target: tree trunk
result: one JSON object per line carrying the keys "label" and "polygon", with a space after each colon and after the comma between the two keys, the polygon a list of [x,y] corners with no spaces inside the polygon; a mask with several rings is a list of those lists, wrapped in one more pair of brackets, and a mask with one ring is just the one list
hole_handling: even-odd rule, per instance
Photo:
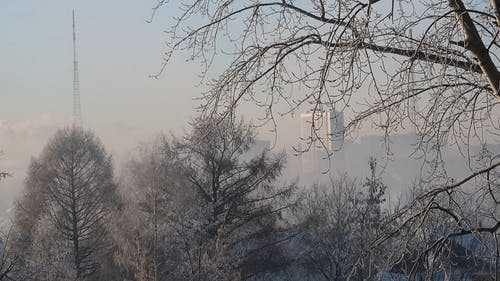
{"label": "tree trunk", "polygon": [[500,74],[490,56],[489,51],[486,47],[473,21],[461,0],[448,0],[450,7],[454,10],[456,17],[462,28],[464,35],[464,46],[473,56],[477,61],[481,68],[497,98],[500,102]]}

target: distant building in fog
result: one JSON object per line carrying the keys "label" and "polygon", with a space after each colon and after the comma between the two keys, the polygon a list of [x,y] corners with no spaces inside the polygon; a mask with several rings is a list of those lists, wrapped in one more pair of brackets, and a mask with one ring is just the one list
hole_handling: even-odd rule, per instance
{"label": "distant building in fog", "polygon": [[326,171],[330,169],[329,160],[329,153],[333,153],[340,156],[344,141],[344,119],[343,112],[329,111],[318,111],[300,113],[300,137],[299,150],[305,152],[301,154],[301,172],[307,175],[316,173],[318,171]]}
{"label": "distant building in fog", "polygon": [[411,185],[412,180],[418,176],[420,166],[418,161],[411,156],[417,139],[415,134],[401,134],[393,135],[389,141],[380,135],[361,136],[356,143],[344,139],[345,128],[343,112],[329,111],[304,112],[300,114],[300,142],[298,146],[300,152],[299,176],[302,183],[309,184],[313,182],[327,184],[330,180],[330,176],[335,176],[346,173],[359,179],[364,179],[369,173],[368,159],[371,155],[378,160],[378,172],[387,171],[384,175],[387,184],[393,186]]}
{"label": "distant building in fog", "polygon": [[[411,187],[417,179],[428,176],[431,171],[424,163],[425,159],[421,151],[415,152],[418,136],[414,133],[394,134],[387,138],[382,135],[368,135],[362,136],[355,141],[344,140],[344,117],[342,112],[332,112],[318,111],[314,113],[310,112],[300,114],[300,140],[298,146],[299,153],[293,153],[297,155],[296,161],[291,160],[295,166],[291,169],[299,175],[300,183],[308,186],[313,183],[329,185],[331,177],[336,177],[346,173],[351,177],[363,181],[369,174],[368,160],[370,156],[375,157],[378,163],[377,168],[384,182],[396,196]],[[468,164],[455,146],[443,146],[441,150],[442,161],[446,168],[447,175],[459,179],[470,171]],[[469,152],[473,159],[480,154],[483,146],[470,144]],[[500,144],[487,144],[488,150],[500,154]]]}
{"label": "distant building in fog", "polygon": [[300,113],[300,129],[301,139],[305,148],[311,144],[311,149],[320,150],[324,149],[325,145],[330,151],[337,151],[341,149],[344,138],[344,119],[343,112],[329,111],[317,111],[313,112]]}

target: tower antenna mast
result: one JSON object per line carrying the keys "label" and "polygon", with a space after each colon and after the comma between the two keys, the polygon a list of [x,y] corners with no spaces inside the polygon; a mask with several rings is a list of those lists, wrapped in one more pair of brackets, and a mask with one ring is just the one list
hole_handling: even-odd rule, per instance
{"label": "tower antenna mast", "polygon": [[82,121],[80,101],[79,73],[77,57],[76,52],[76,42],[75,19],[75,12],[73,9],[73,26],[72,24],[73,30],[73,126],[82,126]]}

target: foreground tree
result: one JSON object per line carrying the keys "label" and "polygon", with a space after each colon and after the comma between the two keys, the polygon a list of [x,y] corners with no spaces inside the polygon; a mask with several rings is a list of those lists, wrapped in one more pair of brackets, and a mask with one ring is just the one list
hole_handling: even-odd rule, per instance
{"label": "foreground tree", "polygon": [[[226,71],[210,84],[210,90],[203,96],[205,109],[209,112],[219,111],[230,112],[240,102],[250,100],[263,109],[265,119],[272,119],[278,102],[288,105],[291,113],[305,105],[308,110],[335,109],[353,116],[348,128],[353,129],[362,121],[372,121],[384,131],[391,132],[411,123],[416,125],[424,137],[423,142],[428,143],[431,139],[440,145],[449,136],[462,141],[469,138],[482,138],[472,130],[479,129],[490,121],[498,127],[489,117],[499,95],[499,61],[495,54],[499,51],[497,32],[499,27],[497,19],[499,5],[497,1],[468,1],[465,5],[462,0],[378,1],[357,2],[353,1],[251,1],[243,3],[231,1],[204,1],[184,2],[180,7],[180,14],[171,30],[164,68],[174,52],[186,48],[192,51],[192,59],[201,59],[208,71],[216,58],[228,53],[236,55]],[[164,0],[159,2],[154,12],[171,2]],[[311,122],[315,132],[321,125]],[[352,102],[362,100],[362,105],[353,106]],[[297,95],[291,93],[302,88]]]}
{"label": "foreground tree", "polygon": [[134,199],[124,224],[129,230],[119,259],[135,268],[133,275],[138,280],[162,280],[166,278],[173,280],[232,280],[243,279],[264,271],[284,261],[280,253],[279,242],[286,239],[288,235],[285,222],[282,218],[285,211],[293,203],[294,184],[280,186],[278,179],[284,164],[283,155],[272,155],[266,148],[251,154],[255,139],[254,133],[250,126],[241,121],[227,120],[220,122],[199,118],[192,122],[193,131],[180,139],[164,139],[131,163],[127,181]]}
{"label": "foreground tree", "polygon": [[[119,264],[126,268],[125,273],[128,278],[139,281],[176,279],[175,274],[179,274],[181,266],[178,258],[182,253],[172,219],[175,213],[182,204],[192,204],[192,201],[183,199],[186,190],[174,189],[174,183],[178,178],[175,172],[176,165],[168,161],[173,159],[163,153],[161,144],[155,143],[150,145],[142,145],[139,154],[129,161],[121,184],[124,201],[124,207],[121,215],[116,224],[115,236],[117,237],[118,250],[115,256]],[[189,209],[192,206],[184,206]]]}
{"label": "foreground tree", "polygon": [[335,181],[328,188],[324,186],[314,188],[306,197],[302,205],[298,210],[297,214],[299,221],[304,223],[301,243],[306,250],[298,260],[311,276],[308,280],[346,280],[356,266],[356,260],[360,258],[363,253],[361,245],[363,239],[367,240],[371,237],[361,237],[359,223],[362,223],[362,199],[355,182],[344,177]]}
{"label": "foreground tree", "polygon": [[78,127],[60,129],[46,146],[38,159],[33,159],[28,174],[24,196],[17,202],[14,225],[16,237],[13,242],[18,252],[23,253],[23,265],[35,280],[56,280],[70,278],[81,280],[92,280],[98,278],[99,265],[105,263],[105,259],[109,257],[111,247],[107,227],[113,212],[120,204],[116,193],[110,156],[105,151],[103,146],[93,133]]}
{"label": "foreground tree", "polygon": [[[305,199],[295,213],[301,225],[302,233],[300,241],[301,247],[305,249],[297,260],[309,276],[309,280],[377,280],[385,264],[383,260],[385,256],[381,248],[374,252],[371,248],[372,244],[383,230],[383,223],[388,216],[388,212],[382,210],[382,205],[385,200],[385,187],[380,178],[376,176],[376,161],[373,157],[369,159],[370,175],[362,185],[351,179],[346,175],[332,181],[331,186],[314,186],[312,190],[306,194]],[[301,278],[296,276],[292,280],[298,280]]]}
{"label": "foreground tree", "polygon": [[0,232],[0,280],[15,280],[14,278],[16,269],[16,265],[19,258],[8,250],[7,246],[9,241],[10,235],[10,230],[5,234]]}
{"label": "foreground tree", "polygon": [[[496,169],[500,164],[496,152],[488,152],[488,146],[484,145],[486,153],[474,153],[470,143],[496,143],[500,126],[497,116],[500,93],[499,53],[500,1],[425,0],[413,1],[402,0],[388,1],[293,1],[201,1],[183,1],[180,13],[169,32],[171,36],[166,54],[165,68],[173,52],[188,49],[192,52],[192,59],[200,59],[205,65],[208,74],[214,62],[223,55],[235,54],[229,67],[214,80],[208,80],[210,88],[203,96],[203,108],[208,115],[228,117],[240,102],[249,101],[262,108],[263,120],[273,120],[280,105],[286,106],[280,113],[311,109],[321,114],[322,110],[344,111],[349,120],[345,132],[352,132],[367,122],[376,126],[387,136],[408,126],[414,127],[417,134],[417,150],[422,153],[428,174],[422,174],[423,193],[397,214],[398,222],[387,236],[398,235],[407,230],[411,233],[421,227],[422,223],[437,213],[442,213],[456,224],[455,231],[436,239],[438,247],[451,238],[478,233],[489,234],[496,239],[499,228],[497,190],[498,186]],[[471,170],[470,174],[454,180],[448,175],[441,151],[446,144],[456,145],[464,157],[463,164]],[[479,202],[476,210],[487,210],[481,224],[458,204],[444,204],[455,200],[455,196],[467,198],[466,202]],[[311,120],[311,140],[321,130],[318,120]],[[158,3],[155,12],[170,2],[165,0]],[[403,239],[413,239],[410,234]]]}
{"label": "foreground tree", "polygon": [[195,279],[207,278],[233,280],[238,277],[243,279],[256,273],[254,270],[264,270],[266,266],[273,266],[273,250],[276,259],[279,255],[276,245],[277,241],[284,238],[279,232],[279,219],[291,203],[294,185],[280,187],[278,180],[284,165],[284,155],[272,155],[265,147],[254,156],[248,154],[255,140],[255,136],[251,126],[239,121],[229,118],[220,122],[209,119],[196,118],[193,123],[193,132],[175,144],[181,169],[195,195],[197,209],[195,215],[187,221],[196,230],[193,234],[194,241],[198,240],[199,246],[186,251],[188,255],[198,260],[206,258],[206,264],[192,269],[197,273]]}

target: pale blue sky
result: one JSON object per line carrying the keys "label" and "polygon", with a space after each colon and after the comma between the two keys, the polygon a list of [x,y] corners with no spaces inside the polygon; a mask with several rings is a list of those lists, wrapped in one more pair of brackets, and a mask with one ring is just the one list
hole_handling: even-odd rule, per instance
{"label": "pale blue sky", "polygon": [[[32,156],[37,156],[58,127],[71,124],[72,108],[72,10],[76,9],[82,114],[84,126],[93,129],[113,155],[118,174],[123,163],[139,144],[162,132],[173,132],[179,135],[188,128],[187,122],[195,113],[193,108],[199,104],[194,99],[204,90],[198,86],[201,69],[198,61],[186,62],[187,55],[181,53],[172,59],[166,71],[158,80],[148,77],[160,69],[167,36],[162,32],[168,28],[176,2],[161,10],[151,24],[146,22],[158,0],[88,0],[84,1],[52,0],[0,0],[0,152],[0,169],[13,173],[13,177],[0,181],[0,220],[5,214],[5,207],[11,204],[13,196],[20,194],[28,165]],[[299,118],[281,117],[276,113],[279,122],[277,148],[289,148],[299,142]],[[263,115],[262,111],[255,115],[255,107],[245,105],[246,120]],[[273,141],[273,133],[261,129],[261,138]],[[217,60],[218,71],[228,61]],[[357,173],[365,173],[365,169],[356,166]],[[289,157],[289,163],[298,162],[297,158]],[[365,133],[375,131],[369,127],[363,129]]]}
{"label": "pale blue sky", "polygon": [[101,123],[104,116],[108,121],[121,121],[132,114],[137,123],[168,117],[168,110],[161,108],[171,102],[172,92],[176,92],[176,98],[180,104],[172,109],[191,105],[190,99],[197,90],[192,87],[186,87],[189,78],[196,81],[189,66],[183,63],[176,66],[176,71],[163,76],[161,80],[155,80],[147,77],[158,69],[161,61],[162,48],[165,37],[162,32],[168,11],[164,10],[151,25],[144,21],[149,17],[154,1],[22,1],[2,0],[0,7],[0,31],[2,35],[0,59],[0,90],[3,94],[0,110],[2,119],[22,120],[47,113],[63,117],[71,116],[72,49],[71,44],[71,11],[75,7],[77,15],[78,51],[80,70],[82,107],[85,124],[91,126],[95,123]]}
{"label": "pale blue sky", "polygon": [[[0,0],[0,151],[4,151],[0,158],[0,168],[12,172],[15,176],[0,182],[0,207],[11,200],[12,195],[19,192],[31,157],[37,156],[58,127],[71,124],[72,108],[72,9],[76,10],[77,24],[77,49],[80,71],[81,105],[84,126],[93,129],[114,156],[116,166],[120,166],[134,148],[161,132],[172,132],[179,134],[188,129],[187,121],[195,114],[194,108],[199,104],[193,98],[198,97],[203,89],[199,87],[200,62],[186,62],[187,55],[181,53],[174,57],[165,73],[157,80],[148,76],[160,70],[167,35],[163,32],[172,22],[174,4],[159,11],[152,23],[146,23],[157,1],[130,0],[84,1],[50,0],[46,1],[32,0]],[[298,120],[289,122],[287,127],[279,133],[290,146],[298,139]],[[263,139],[272,139],[272,133],[264,131]],[[291,138],[288,132],[296,133]]]}
{"label": "pale blue sky", "polygon": [[[174,57],[166,71],[158,80],[148,77],[160,70],[166,37],[163,32],[171,23],[175,2],[160,11],[152,23],[146,23],[157,0],[113,0],[101,1],[93,0],[79,1],[57,0],[0,0],[0,148],[4,153],[0,158],[0,168],[14,173],[14,177],[0,182],[0,208],[3,201],[10,200],[9,194],[19,193],[31,156],[38,155],[49,138],[59,127],[71,124],[72,104],[72,9],[76,10],[78,56],[80,71],[81,105],[84,126],[92,128],[115,158],[117,166],[142,141],[146,141],[158,133],[171,131],[178,134],[187,129],[187,122],[194,113],[194,107],[199,103],[192,98],[198,97],[203,88],[197,87],[201,70],[199,62],[186,62],[187,55],[181,53]],[[299,128],[298,119],[279,118],[279,131],[278,148],[290,147],[298,142]],[[261,129],[261,138],[273,140],[273,133]],[[244,107],[248,120],[255,115],[252,106]],[[228,62],[217,61],[218,67]]]}
{"label": "pale blue sky", "polygon": [[80,64],[80,79],[82,114],[84,125],[93,129],[119,163],[121,158],[143,141],[160,132],[172,131],[178,133],[183,131],[197,104],[193,99],[202,90],[197,87],[199,68],[198,63],[187,63],[182,55],[174,59],[168,71],[158,81],[147,76],[159,71],[166,36],[163,32],[167,27],[168,21],[172,14],[164,8],[150,25],[146,22],[156,1],[129,0],[125,1],[110,0],[106,1],[29,0],[25,1],[11,0],[0,0],[0,149],[5,153],[0,158],[0,167],[14,173],[14,177],[1,182],[2,195],[0,201],[6,200],[10,193],[16,193],[22,184],[30,157],[38,155],[50,136],[60,127],[71,123],[72,103],[72,9],[76,9],[77,23],[78,57]]}

